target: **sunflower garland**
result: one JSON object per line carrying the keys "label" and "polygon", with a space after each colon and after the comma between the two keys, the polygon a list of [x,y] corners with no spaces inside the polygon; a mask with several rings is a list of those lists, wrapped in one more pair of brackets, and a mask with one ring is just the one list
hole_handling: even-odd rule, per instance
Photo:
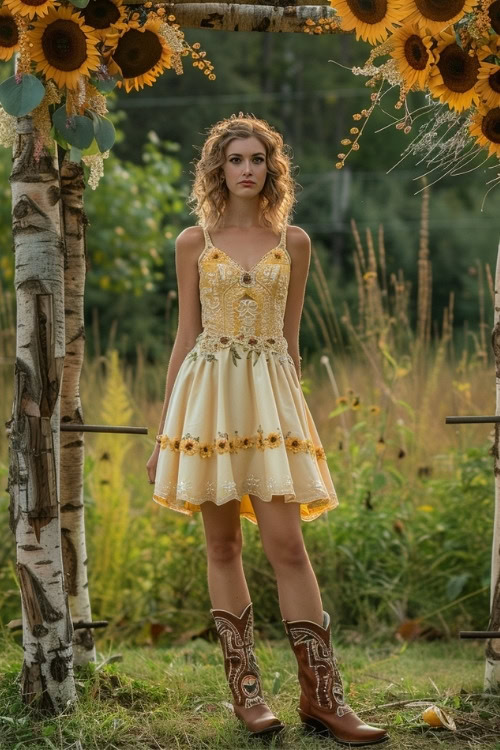
{"label": "sunflower garland", "polygon": [[12,57],[14,53],[19,51],[20,45],[20,35],[18,26],[16,20],[11,11],[7,6],[0,7],[0,60],[7,61]]}
{"label": "sunflower garland", "polygon": [[395,30],[396,24],[400,22],[403,16],[401,10],[400,0],[330,0],[330,5],[335,8],[341,18],[340,27],[343,31],[355,31],[357,40],[362,39],[372,44],[386,39],[389,33]]}
{"label": "sunflower garland", "polygon": [[464,49],[457,42],[454,33],[445,32],[440,35],[436,50],[438,60],[431,73],[429,87],[432,94],[438,99],[449,104],[450,108],[460,112],[479,102],[479,96],[476,86],[480,65],[480,61],[473,49]]}
{"label": "sunflower garland", "polygon": [[111,41],[111,43],[115,43],[117,35],[127,28],[126,17],[127,12],[122,0],[90,0],[87,6],[80,11],[87,25],[90,26],[94,35],[103,42]]}
{"label": "sunflower garland", "polygon": [[40,17],[46,15],[55,5],[55,0],[4,0],[2,7],[10,10],[12,14],[16,14],[25,17],[31,20],[36,17]]}
{"label": "sunflower garland", "polygon": [[[173,14],[147,0],[144,5],[128,8],[123,0],[92,0],[82,9],[65,0],[3,0],[0,10],[0,61],[8,61],[18,52],[16,74],[2,84],[0,92],[0,145],[12,145],[15,137],[16,117],[21,116],[20,107],[32,102],[30,112],[35,134],[35,158],[46,148],[54,148],[54,129],[59,143],[66,146],[72,160],[84,162],[90,169],[89,187],[96,188],[103,171],[103,163],[114,140],[114,128],[107,118],[106,95],[115,87],[124,88],[126,93],[152,85],[165,70],[173,69],[177,75],[184,73],[181,58],[190,54],[196,67],[212,81],[216,79],[213,66],[198,42],[188,44]],[[26,95],[19,96],[17,89],[18,84],[26,85]],[[54,112],[48,108],[57,103],[60,107]],[[94,140],[89,144],[93,132]]]}
{"label": "sunflower garland", "polygon": [[490,156],[496,155],[500,159],[500,106],[489,109],[482,107],[478,110],[473,119],[469,129],[471,136],[475,137],[479,146],[488,148],[488,152]]}
{"label": "sunflower garland", "polygon": [[399,71],[404,83],[405,90],[415,89],[420,90],[424,89],[431,69],[435,61],[435,57],[432,50],[433,40],[429,35],[424,35],[418,27],[412,24],[405,24],[392,35],[391,39],[392,43],[391,56],[396,60]]}
{"label": "sunflower garland", "polygon": [[120,73],[124,79],[118,81],[117,86],[124,86],[127,94],[134,88],[138,90],[146,85],[152,86],[157,77],[167,68],[171,67],[172,50],[160,33],[161,19],[148,21],[141,28],[137,21],[131,21],[126,29],[121,33],[116,45],[111,53],[108,68],[110,74]]}
{"label": "sunflower garland", "polygon": [[43,72],[45,79],[54,79],[59,88],[65,87],[69,89],[75,89],[79,84],[81,75],[89,76],[91,71],[97,70],[99,63],[99,57],[96,46],[97,38],[93,35],[90,27],[86,25],[78,12],[74,12],[70,6],[53,6],[45,16],[33,23],[33,30],[28,33],[29,42],[32,47],[31,58],[36,64],[36,72]]}
{"label": "sunflower garland", "polygon": [[[399,90],[399,96],[394,105],[396,109],[404,108],[402,116],[394,119],[395,128],[409,134],[418,118],[422,124],[401,158],[414,155],[431,168],[442,167],[442,175],[458,173],[463,166],[469,167],[472,159],[481,149],[487,152],[486,156],[500,157],[500,0],[393,0],[328,0],[340,17],[339,25],[342,29],[355,31],[357,38],[371,43],[372,49],[364,65],[352,68],[353,75],[365,75],[367,87],[377,87],[377,92],[370,95],[372,105],[352,115],[355,121],[365,120],[358,128],[357,123],[340,143],[349,148],[338,154],[337,168],[341,170],[351,152],[360,150],[359,140],[368,119],[384,97],[396,86]],[[428,101],[412,113],[407,101],[410,91],[425,92]],[[471,141],[478,149],[470,151]]]}
{"label": "sunflower garland", "polygon": [[476,89],[481,100],[491,107],[500,106],[500,65],[490,63],[483,61],[481,64],[478,75],[478,81],[476,85]]}
{"label": "sunflower garland", "polygon": [[433,34],[438,33],[463,18],[465,14],[470,13],[478,3],[478,0],[403,0],[403,10],[405,14],[406,21],[418,24],[421,28],[426,30]]}

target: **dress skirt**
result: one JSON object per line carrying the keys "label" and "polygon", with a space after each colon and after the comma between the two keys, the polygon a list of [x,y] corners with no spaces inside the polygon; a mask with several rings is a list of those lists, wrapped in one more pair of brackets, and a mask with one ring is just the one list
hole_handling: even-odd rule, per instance
{"label": "dress skirt", "polygon": [[257,520],[249,494],[253,495],[269,503],[274,495],[283,495],[285,503],[299,503],[302,521],[311,521],[339,504],[319,436],[301,388],[292,358],[269,351],[247,351],[235,345],[217,351],[217,356],[202,354],[198,342],[181,364],[171,392],[162,433],[153,497],[155,502],[190,516],[206,501],[222,505],[234,499],[240,501],[240,515],[257,524]]}

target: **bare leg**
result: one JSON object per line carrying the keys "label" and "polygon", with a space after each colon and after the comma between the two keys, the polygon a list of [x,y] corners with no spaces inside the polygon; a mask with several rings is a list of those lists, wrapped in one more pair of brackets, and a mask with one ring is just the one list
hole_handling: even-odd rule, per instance
{"label": "bare leg", "polygon": [[251,499],[257,519],[265,553],[276,575],[281,613],[284,619],[292,621],[306,619],[318,624],[323,625],[323,606],[317,580],[309,559],[302,534],[299,503],[285,503],[283,496],[273,496],[271,502],[266,502],[251,494]]}
{"label": "bare leg", "polygon": [[245,577],[242,562],[242,539],[239,508],[239,501],[233,500],[221,506],[217,506],[209,501],[202,504],[201,509],[204,525],[207,549],[207,568],[209,593],[213,609],[224,609],[239,616],[243,610],[250,602],[250,596]]}

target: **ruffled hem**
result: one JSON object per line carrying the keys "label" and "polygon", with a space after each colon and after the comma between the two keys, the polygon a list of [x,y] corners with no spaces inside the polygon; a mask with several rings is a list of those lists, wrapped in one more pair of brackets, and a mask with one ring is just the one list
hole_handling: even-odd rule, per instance
{"label": "ruffled hem", "polygon": [[[218,507],[236,499],[240,502],[240,515],[257,525],[257,520],[249,493],[243,492],[238,493],[237,497],[233,495],[219,498],[197,498],[181,499],[172,494],[164,496],[154,493],[153,500],[160,505],[192,517],[195,512],[201,512],[201,505],[206,502],[211,502]],[[255,492],[250,493],[265,502],[271,502],[273,496],[284,495],[284,503],[300,503],[300,513],[302,521],[313,521],[325,512],[335,509],[339,503],[336,495],[327,494],[323,497],[318,497],[318,491],[297,497],[295,493],[288,491],[274,491],[265,496],[261,496]]]}

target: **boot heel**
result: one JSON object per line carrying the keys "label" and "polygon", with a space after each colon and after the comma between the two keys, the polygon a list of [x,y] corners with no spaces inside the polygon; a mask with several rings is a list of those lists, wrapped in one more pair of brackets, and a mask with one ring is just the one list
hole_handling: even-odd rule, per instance
{"label": "boot heel", "polygon": [[300,709],[297,709],[298,712],[303,725],[312,731],[317,734],[328,735],[330,734],[329,729],[319,720],[309,716],[301,711]]}

